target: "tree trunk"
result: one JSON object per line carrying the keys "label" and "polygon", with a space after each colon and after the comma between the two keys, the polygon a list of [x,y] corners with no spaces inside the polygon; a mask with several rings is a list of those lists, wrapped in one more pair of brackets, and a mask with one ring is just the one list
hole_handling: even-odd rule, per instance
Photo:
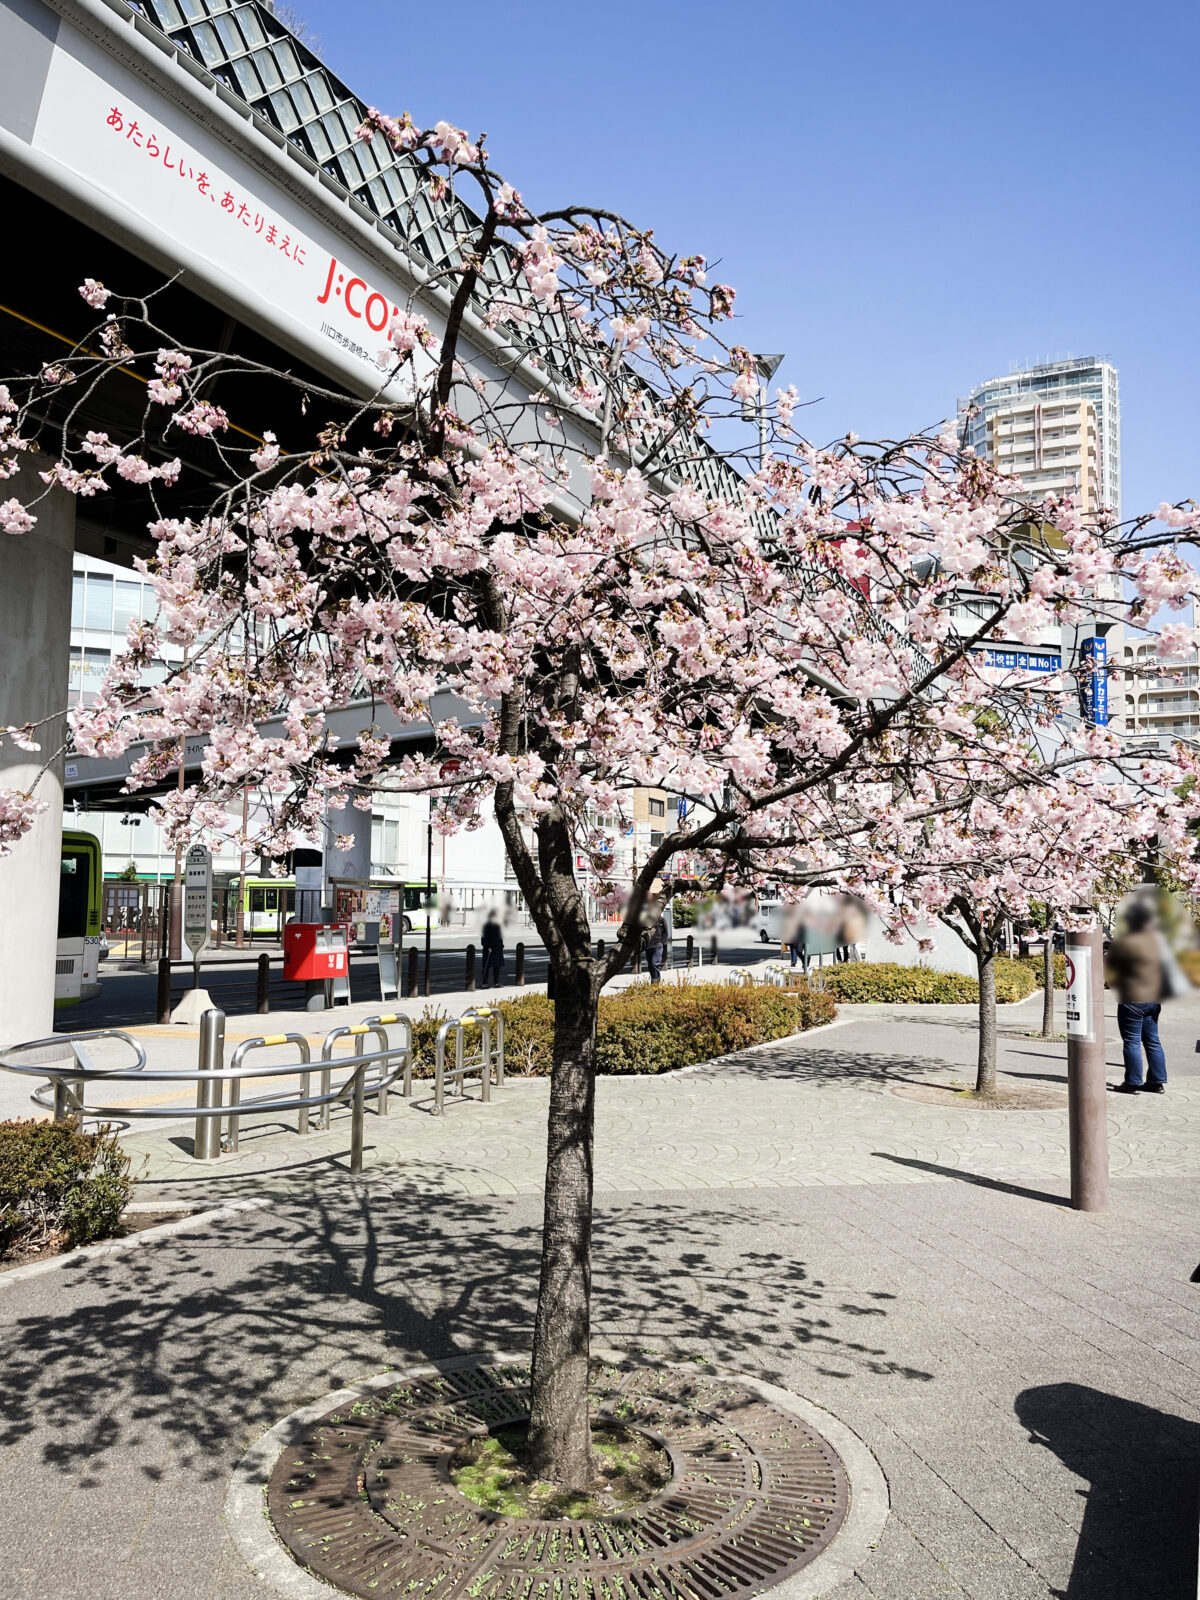
{"label": "tree trunk", "polygon": [[570,980],[558,978],[555,1001],[555,1028],[549,1111],[542,1264],[533,1346],[530,1439],[533,1466],[539,1476],[568,1487],[581,1488],[593,1480],[587,1386],[589,1362],[595,1058],[597,1002],[588,970],[576,968]]}
{"label": "tree trunk", "polygon": [[994,1098],[996,1092],[996,995],[994,963],[996,947],[993,941],[981,938],[977,944],[976,957],[979,986],[979,1033],[976,1093]]}
{"label": "tree trunk", "polygon": [[1048,927],[1045,934],[1043,958],[1043,1001],[1042,1038],[1052,1038],[1054,1030],[1054,997],[1055,991],[1053,935]]}

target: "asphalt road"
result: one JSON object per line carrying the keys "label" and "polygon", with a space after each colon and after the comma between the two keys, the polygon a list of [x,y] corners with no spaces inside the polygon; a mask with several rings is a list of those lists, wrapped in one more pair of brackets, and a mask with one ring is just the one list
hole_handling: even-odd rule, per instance
{"label": "asphalt road", "polygon": [[[56,1031],[79,1031],[156,1022],[157,976],[155,970],[130,967],[123,970],[119,959],[101,963],[99,996],[57,1012]],[[283,981],[279,946],[263,944],[241,954],[229,949],[206,952],[202,964],[204,984],[215,1004],[232,1017],[255,1012],[257,960],[262,951],[271,955],[271,1010],[302,1009],[305,986]],[[462,991],[465,985],[465,950],[471,939],[470,929],[434,935],[431,952],[430,997]],[[532,988],[546,983],[548,962],[545,949],[532,930],[511,930],[506,941],[505,972],[510,983],[515,972],[515,943],[523,936],[527,985]],[[728,929],[717,934],[720,964],[731,965],[761,958],[765,951],[757,935],[747,929]],[[379,995],[378,962],[372,955],[351,956],[351,1000],[368,1001]],[[419,999],[425,999],[424,937],[419,933],[407,940],[402,953],[402,978],[407,971],[409,949],[418,949]],[[173,1005],[191,985],[191,967],[182,964],[172,970]],[[708,960],[713,934],[709,931],[696,935],[696,943]],[[676,964],[684,962],[686,934],[680,934],[675,947]],[[476,975],[481,973],[481,959],[476,938]]]}

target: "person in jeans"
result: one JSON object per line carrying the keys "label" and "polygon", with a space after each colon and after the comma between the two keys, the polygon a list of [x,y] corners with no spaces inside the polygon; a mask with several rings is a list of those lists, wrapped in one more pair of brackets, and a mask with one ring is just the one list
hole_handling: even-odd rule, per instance
{"label": "person in jeans", "polygon": [[652,986],[661,982],[661,971],[668,940],[665,919],[660,910],[656,920],[647,932],[645,948],[646,964]]}
{"label": "person in jeans", "polygon": [[[1118,995],[1117,1019],[1123,1045],[1124,1077],[1116,1091],[1130,1094],[1140,1092],[1165,1093],[1167,1078],[1165,1057],[1158,1032],[1163,986],[1163,954],[1154,908],[1145,901],[1134,901],[1126,915],[1127,933],[1111,945],[1108,958],[1111,979]],[[1148,1071],[1143,1080],[1143,1048]]]}

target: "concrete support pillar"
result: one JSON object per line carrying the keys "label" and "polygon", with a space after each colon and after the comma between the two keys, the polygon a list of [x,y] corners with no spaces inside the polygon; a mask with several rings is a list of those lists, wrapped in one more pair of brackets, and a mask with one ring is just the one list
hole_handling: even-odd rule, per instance
{"label": "concrete support pillar", "polygon": [[[57,490],[36,506],[37,526],[22,536],[0,535],[0,726],[19,725],[53,715],[55,721],[40,731],[41,753],[22,752],[6,740],[0,748],[0,787],[28,791],[48,754],[63,741],[68,684],[75,502],[65,491]],[[49,804],[30,830],[0,861],[0,1047],[49,1034],[52,1030],[63,802],[63,764],[60,758],[38,784],[37,795]],[[18,476],[1,486],[5,494],[27,502],[44,487],[35,474],[42,461],[26,462]]]}
{"label": "concrete support pillar", "polygon": [[[336,810],[330,807],[326,817],[326,836],[324,850],[325,876],[325,904],[333,906],[332,883],[336,880],[366,880],[370,878],[371,860],[371,810],[360,810],[353,802],[355,796],[362,796],[364,791],[347,786],[348,803],[344,809]],[[347,849],[342,849],[336,842],[339,838],[352,841]]]}

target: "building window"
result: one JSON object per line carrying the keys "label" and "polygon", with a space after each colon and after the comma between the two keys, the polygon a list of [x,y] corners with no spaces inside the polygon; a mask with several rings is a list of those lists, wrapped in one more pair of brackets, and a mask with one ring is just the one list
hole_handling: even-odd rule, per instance
{"label": "building window", "polygon": [[89,649],[83,651],[81,687],[84,698],[100,692],[104,677],[110,665],[111,653],[106,649]]}
{"label": "building window", "polygon": [[127,581],[117,581],[115,585],[112,628],[114,632],[123,637],[130,622],[139,621],[141,617],[141,584]]}
{"label": "building window", "polygon": [[651,848],[654,849],[662,844],[664,836],[663,832],[655,830],[651,832],[650,837]]}
{"label": "building window", "polygon": [[111,577],[87,574],[84,625],[90,631],[112,632],[113,581]]}
{"label": "building window", "polygon": [[652,816],[661,817],[665,815],[665,802],[660,799],[651,798],[648,803],[649,815]]}

